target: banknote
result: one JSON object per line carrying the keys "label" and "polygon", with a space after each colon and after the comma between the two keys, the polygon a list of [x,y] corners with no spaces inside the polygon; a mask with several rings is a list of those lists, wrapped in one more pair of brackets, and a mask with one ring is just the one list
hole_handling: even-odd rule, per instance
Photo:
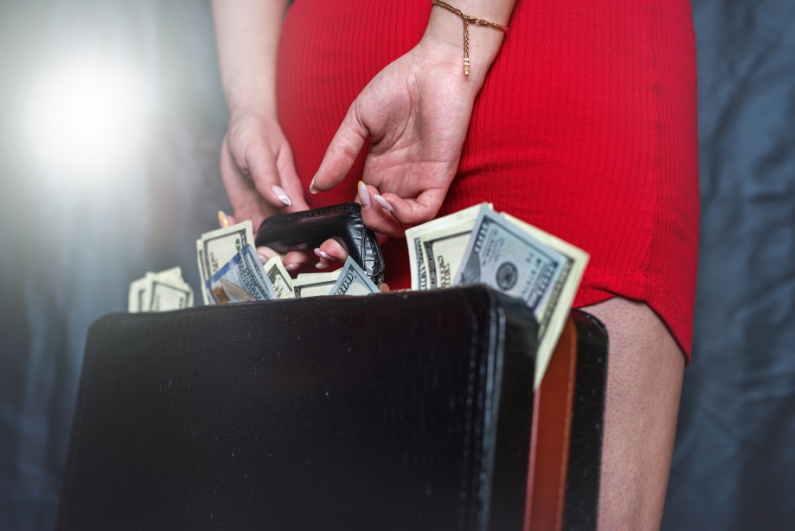
{"label": "banknote", "polygon": [[130,285],[128,296],[128,312],[166,311],[193,306],[193,290],[182,278],[181,270],[178,266],[161,272],[147,272],[145,277],[133,281]]}
{"label": "banknote", "polygon": [[[465,230],[468,234],[472,228],[482,205],[492,206],[486,202],[431,221],[407,230],[405,234],[409,254],[412,289],[419,290],[428,289],[435,286],[430,285],[426,268],[426,259],[422,241],[424,236],[446,230],[459,233]],[[436,282],[436,268],[433,272],[432,282]],[[460,245],[462,253],[466,245],[466,240]],[[452,260],[446,260],[447,264]]]}
{"label": "banknote", "polygon": [[269,280],[265,277],[263,268],[256,250],[250,245],[245,245],[234,256],[215,273],[208,283],[209,291],[217,305],[255,300],[268,300],[277,299]]}
{"label": "banknote", "polygon": [[340,275],[341,269],[332,272],[307,274],[299,275],[293,282],[293,286],[295,298],[304,298],[308,297],[329,295],[331,289],[335,284]]}
{"label": "banknote", "polygon": [[149,286],[149,280],[145,278],[142,278],[131,282],[128,295],[128,311],[132,313],[141,312],[146,300],[148,301],[147,293]]}
{"label": "banknote", "polygon": [[469,221],[423,234],[420,239],[423,256],[424,268],[426,272],[426,283],[427,289],[445,288],[451,286],[459,268],[465,250],[474,227],[475,219]]}
{"label": "banknote", "polygon": [[331,295],[367,295],[373,293],[379,293],[380,289],[375,285],[369,277],[351,257],[348,257],[345,263],[340,270],[339,276],[329,293]]}
{"label": "banknote", "polygon": [[186,308],[193,306],[193,291],[191,287],[183,282],[176,282],[171,279],[158,277],[156,274],[147,273],[147,277],[151,277],[150,289],[148,291],[149,300],[148,305],[148,311],[159,312]]}
{"label": "banknote", "polygon": [[212,304],[215,299],[208,291],[212,277],[228,262],[247,245],[254,245],[253,228],[250,219],[241,223],[202,234],[201,238],[197,242],[197,257],[199,265],[199,270],[205,303]]}
{"label": "banknote", "polygon": [[454,283],[458,285],[485,284],[503,293],[522,299],[533,312],[539,325],[539,348],[537,354],[535,385],[539,384],[566,320],[588,258],[587,253],[520,220],[482,208],[478,216]]}
{"label": "banknote", "polygon": [[285,268],[280,256],[276,255],[267,261],[264,267],[265,274],[269,280],[273,289],[276,294],[277,298],[282,299],[295,298],[292,282],[292,278]]}

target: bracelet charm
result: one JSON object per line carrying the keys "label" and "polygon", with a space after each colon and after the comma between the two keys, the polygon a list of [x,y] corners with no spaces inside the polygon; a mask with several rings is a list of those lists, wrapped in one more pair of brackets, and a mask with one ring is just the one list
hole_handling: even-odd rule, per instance
{"label": "bracelet charm", "polygon": [[440,7],[460,17],[463,22],[463,41],[464,47],[463,54],[464,74],[468,77],[470,70],[469,43],[469,34],[468,27],[470,23],[486,26],[503,31],[507,33],[508,27],[504,25],[496,23],[483,19],[471,16],[464,13],[460,10],[441,0],[432,0],[432,6]]}

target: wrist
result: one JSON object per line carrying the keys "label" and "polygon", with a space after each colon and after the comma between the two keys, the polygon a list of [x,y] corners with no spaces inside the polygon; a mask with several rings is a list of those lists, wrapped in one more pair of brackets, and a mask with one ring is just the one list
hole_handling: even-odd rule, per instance
{"label": "wrist", "polygon": [[[459,73],[479,90],[489,68],[499,52],[506,32],[501,28],[510,16],[510,10],[495,8],[500,2],[485,2],[462,0],[452,0],[447,5],[451,10],[437,5],[433,6],[427,28],[421,42],[423,46],[458,64]],[[471,20],[465,23],[465,18],[476,17],[493,22],[494,26],[475,23]],[[465,71],[465,61],[468,67]]]}

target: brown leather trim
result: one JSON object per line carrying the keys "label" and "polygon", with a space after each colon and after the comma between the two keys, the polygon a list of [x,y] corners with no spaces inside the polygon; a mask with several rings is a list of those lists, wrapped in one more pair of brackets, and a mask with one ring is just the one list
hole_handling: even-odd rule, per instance
{"label": "brown leather trim", "polygon": [[569,317],[553,354],[541,384],[535,394],[525,519],[524,531],[560,531],[562,527],[569,451],[571,420],[574,396],[577,352],[577,332],[573,321]]}

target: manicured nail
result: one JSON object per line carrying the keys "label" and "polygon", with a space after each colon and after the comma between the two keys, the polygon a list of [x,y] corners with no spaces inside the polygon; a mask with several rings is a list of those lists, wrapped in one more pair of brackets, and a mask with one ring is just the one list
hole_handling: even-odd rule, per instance
{"label": "manicured nail", "polygon": [[361,181],[359,181],[358,186],[358,193],[361,203],[363,207],[369,207],[370,203],[370,195],[368,190],[365,184]]}
{"label": "manicured nail", "polygon": [[226,214],[221,210],[219,210],[217,215],[219,224],[220,224],[221,228],[227,228],[229,225],[229,221],[227,218]]}
{"label": "manicured nail", "polygon": [[287,206],[291,206],[292,202],[290,198],[284,189],[276,185],[272,185],[272,189],[282,203],[283,203]]}
{"label": "manicured nail", "polygon": [[334,260],[329,254],[325,252],[318,248],[314,249],[314,254],[319,257],[328,260]]}
{"label": "manicured nail", "polygon": [[317,177],[313,177],[312,181],[310,182],[309,189],[310,193],[315,194],[318,192],[314,187],[315,179]]}
{"label": "manicured nail", "polygon": [[320,262],[319,262],[314,266],[318,269],[323,269],[327,268],[329,264],[328,263]]}
{"label": "manicured nail", "polygon": [[262,254],[258,253],[258,256],[260,261],[262,265],[265,265],[267,263],[268,259]]}
{"label": "manicured nail", "polygon": [[293,271],[299,268],[299,264],[295,263],[291,263],[287,264],[284,264],[285,269],[288,271]]}
{"label": "manicured nail", "polygon": [[376,193],[373,197],[376,202],[377,203],[385,210],[388,212],[394,212],[394,207],[385,199],[381,196],[377,194]]}

